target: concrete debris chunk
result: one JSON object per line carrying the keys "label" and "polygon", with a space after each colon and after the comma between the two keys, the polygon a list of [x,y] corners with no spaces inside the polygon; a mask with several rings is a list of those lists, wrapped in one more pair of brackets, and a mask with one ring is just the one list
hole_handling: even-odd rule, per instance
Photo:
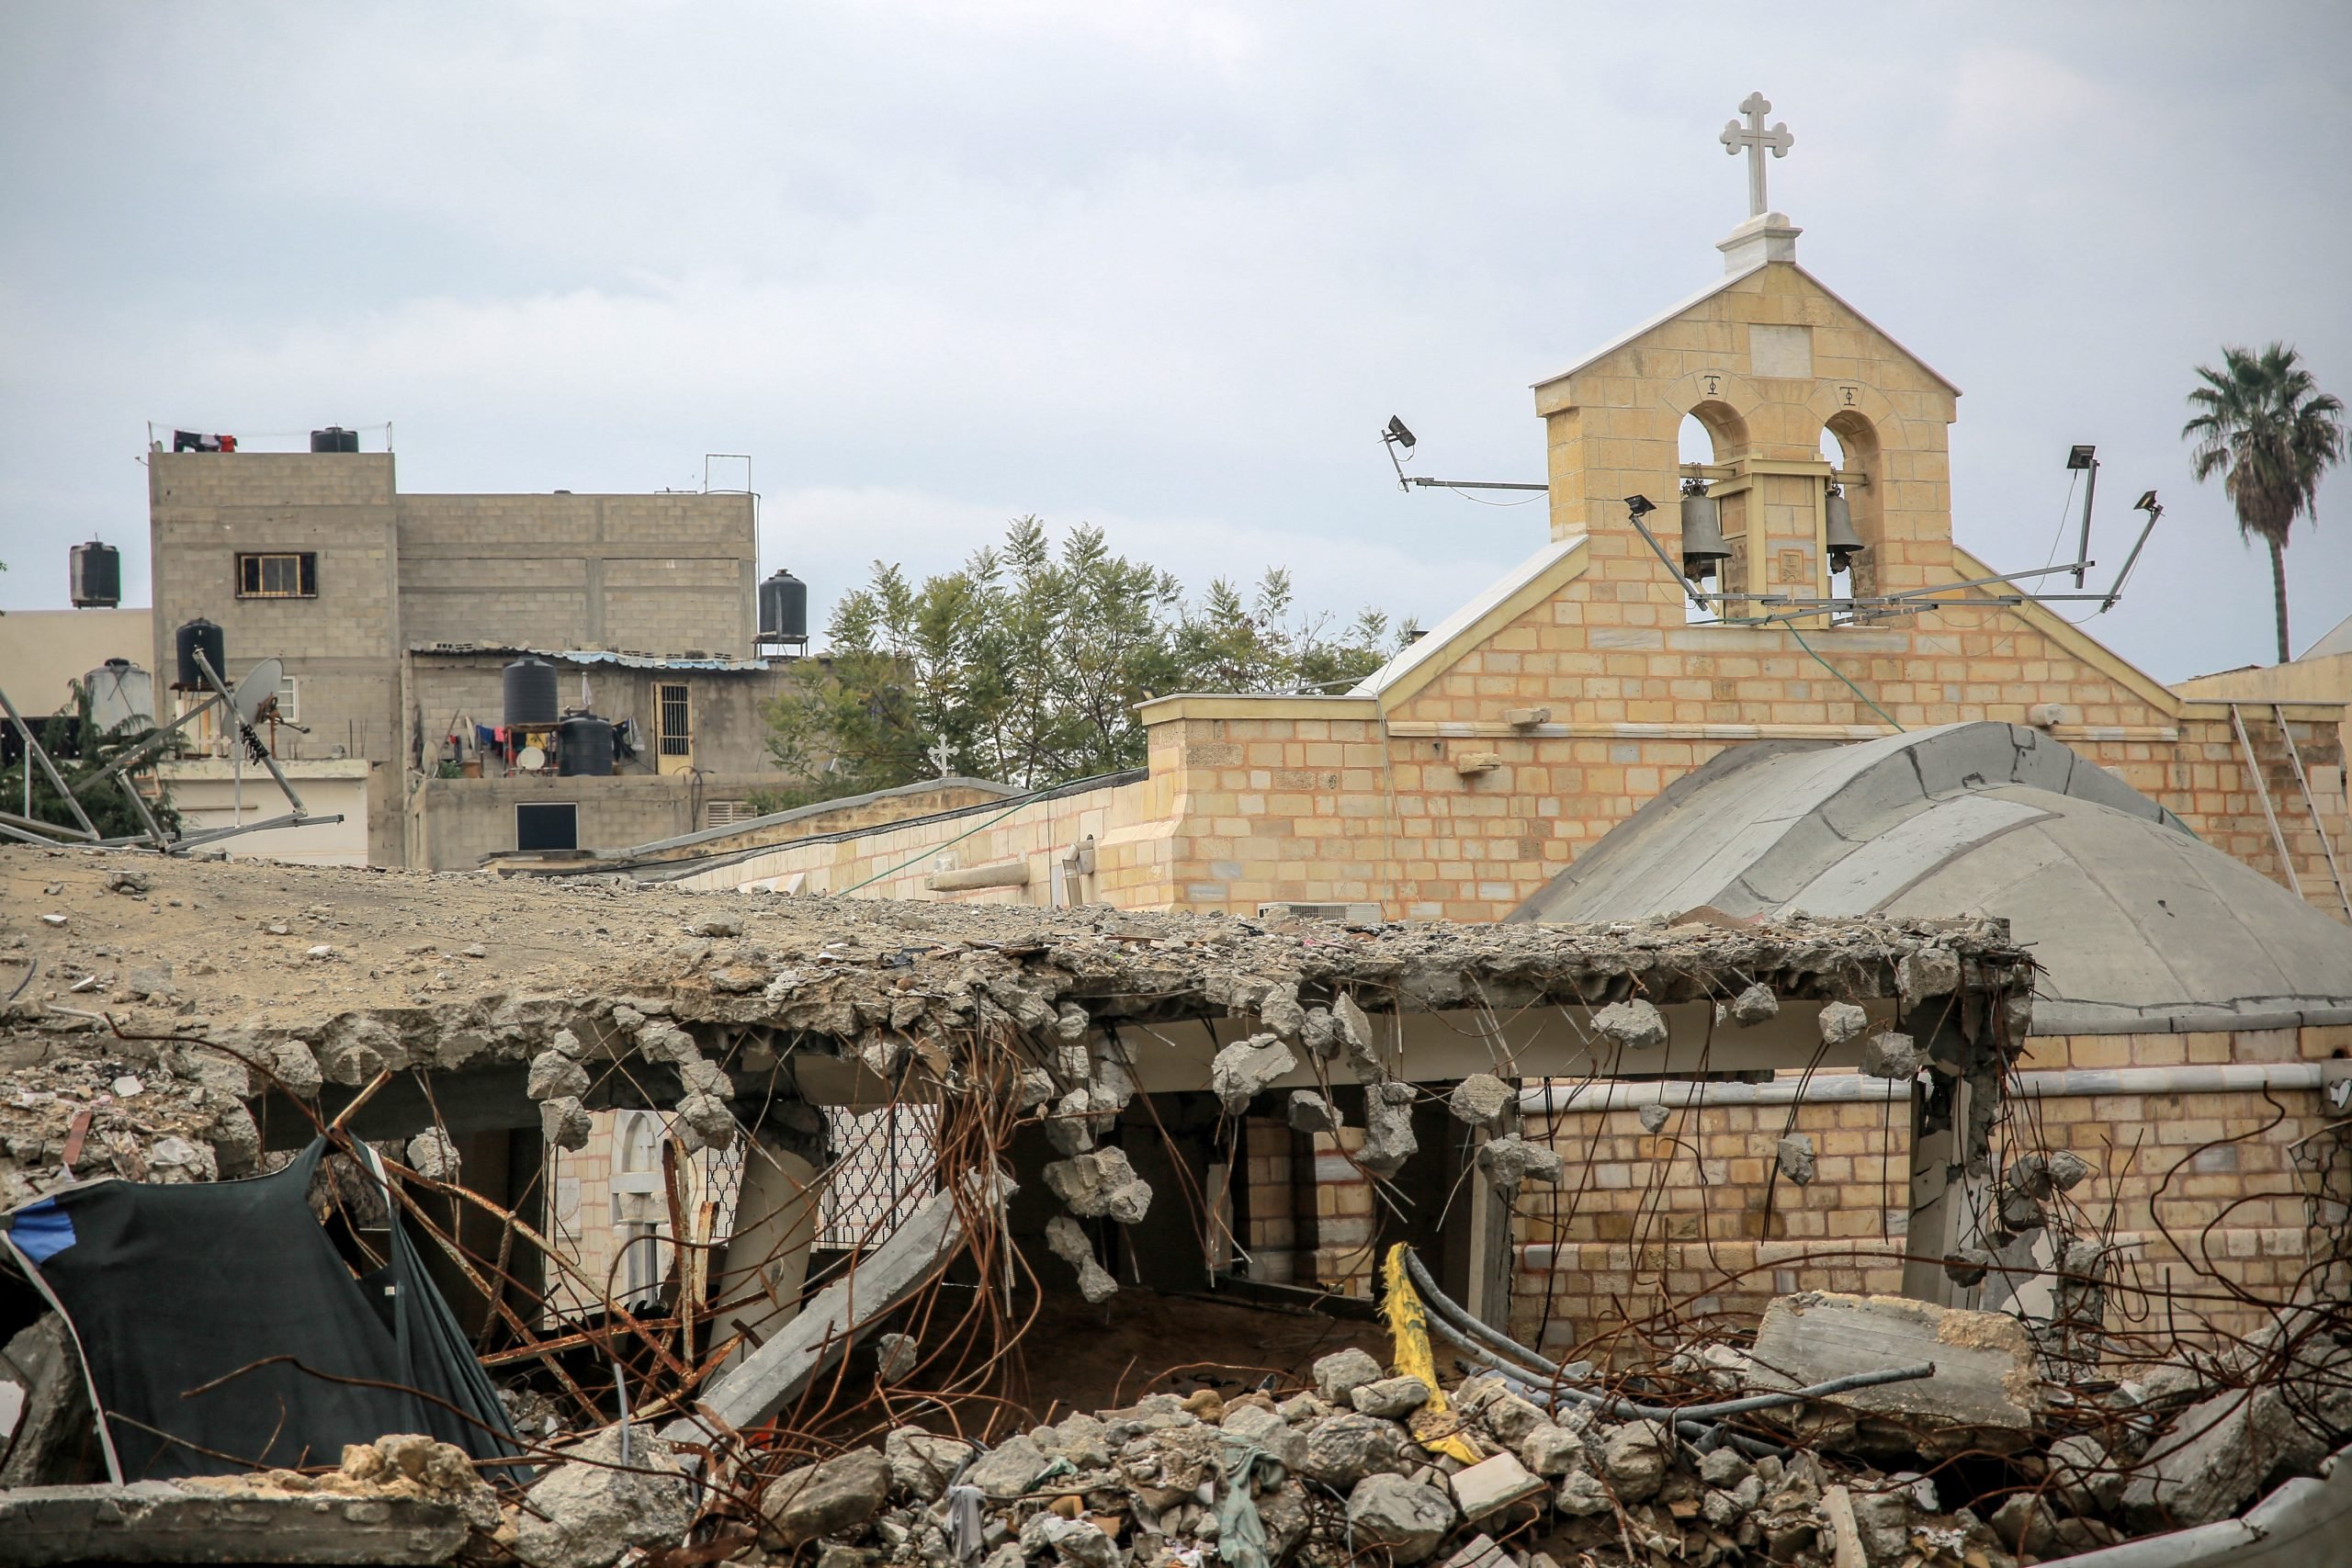
{"label": "concrete debris chunk", "polygon": [[1091,1089],[1084,1087],[1071,1089],[1061,1098],[1046,1122],[1046,1137],[1057,1150],[1066,1156],[1075,1156],[1091,1150],[1095,1145]]}
{"label": "concrete debris chunk", "polygon": [[1136,1175],[1123,1149],[1107,1146],[1045,1166],[1043,1174],[1047,1188],[1079,1218],[1108,1217],[1128,1225],[1141,1222],[1153,1196],[1149,1184]]}
{"label": "concrete debris chunk", "polygon": [[0,1487],[63,1485],[76,1479],[76,1459],[85,1433],[92,1428],[92,1416],[80,1359],[62,1315],[49,1311],[10,1338],[0,1357],[0,1379],[15,1383],[23,1391],[11,1434],[5,1440],[5,1460],[0,1461]]}
{"label": "concrete debris chunk", "polygon": [[1019,1109],[1026,1111],[1052,1100],[1057,1092],[1053,1074],[1042,1068],[1023,1069],[1019,1077]]}
{"label": "concrete debris chunk", "polygon": [[1906,1010],[1917,1006],[1924,998],[1957,994],[1961,987],[1961,969],[1959,956],[1945,947],[1922,947],[1899,959],[1896,968],[1897,993]]}
{"label": "concrete debris chunk", "polygon": [[649,1427],[630,1428],[628,1461],[623,1469],[620,1427],[609,1427],[568,1452],[570,1461],[549,1470],[528,1490],[528,1506],[515,1514],[516,1556],[534,1568],[607,1568],[633,1548],[668,1547],[682,1539],[694,1512],[690,1488],[670,1449]]}
{"label": "concrete debris chunk", "polygon": [[1798,1186],[1809,1185],[1815,1178],[1816,1170],[1815,1144],[1808,1134],[1792,1134],[1779,1139],[1776,1147],[1776,1156],[1780,1173]]}
{"label": "concrete debris chunk", "polygon": [[1284,1041],[1302,1042],[1307,1017],[1299,1001],[1295,984],[1282,984],[1271,987],[1257,1010],[1261,1025],[1266,1031]]}
{"label": "concrete debris chunk", "polygon": [[1730,1018],[1741,1027],[1750,1027],[1768,1021],[1778,1015],[1780,999],[1770,987],[1759,983],[1747,986],[1736,996],[1729,1006]]}
{"label": "concrete debris chunk", "polygon": [[1455,1521],[1455,1509],[1447,1494],[1394,1474],[1369,1475],[1351,1490],[1346,1507],[1347,1523],[1357,1543],[1385,1549],[1393,1562],[1401,1564],[1418,1563],[1429,1558]]}
{"label": "concrete debris chunk", "polygon": [[1252,1099],[1298,1065],[1289,1046],[1272,1032],[1253,1036],[1222,1048],[1212,1061],[1210,1084],[1228,1115],[1242,1115]]}
{"label": "concrete debris chunk", "polygon": [[1056,1214],[1047,1221],[1046,1234],[1048,1247],[1077,1272],[1079,1291],[1089,1304],[1098,1304],[1118,1292],[1118,1282],[1099,1262],[1091,1241],[1078,1222],[1067,1214]]}
{"label": "concrete debris chunk", "polygon": [[965,1480],[993,1499],[1008,1499],[1027,1494],[1052,1462],[1030,1436],[1017,1433],[983,1456],[965,1473]]}
{"label": "concrete debris chunk", "polygon": [[1364,1141],[1357,1155],[1358,1162],[1374,1176],[1384,1178],[1394,1176],[1419,1149],[1411,1125],[1411,1107],[1416,1094],[1410,1084],[1385,1082],[1368,1086],[1366,1092],[1366,1125]]}
{"label": "concrete debris chunk", "polygon": [[549,1146],[575,1152],[586,1146],[594,1129],[594,1120],[577,1098],[562,1097],[542,1101],[539,1108],[544,1139]]}
{"label": "concrete debris chunk", "polygon": [[1911,1035],[1887,1031],[1872,1037],[1864,1043],[1859,1069],[1863,1076],[1895,1081],[1906,1080],[1916,1077],[1921,1065],[1921,1056]]}
{"label": "concrete debris chunk", "polygon": [[1838,1001],[1826,1004],[1820,1010],[1817,1021],[1822,1042],[1832,1046],[1841,1044],[1861,1033],[1868,1026],[1868,1016],[1862,1008],[1850,1002]]}
{"label": "concrete debris chunk", "polygon": [[[1482,1532],[1478,1534],[1447,1559],[1444,1568],[1515,1568],[1512,1559],[1492,1538]],[[1470,1515],[1465,1512],[1465,1517],[1476,1517]]]}
{"label": "concrete debris chunk", "polygon": [[1528,1470],[1541,1476],[1561,1477],[1586,1465],[1586,1452],[1582,1435],[1548,1423],[1531,1428],[1520,1440],[1516,1452]]}
{"label": "concrete debris chunk", "polygon": [[930,1503],[943,1495],[951,1479],[977,1450],[977,1445],[958,1438],[935,1435],[914,1426],[896,1427],[886,1436],[883,1451],[891,1470],[893,1487],[919,1503]]}
{"label": "concrete debris chunk", "polygon": [[1319,1398],[1332,1405],[1351,1407],[1351,1396],[1355,1390],[1383,1378],[1383,1367],[1371,1354],[1355,1347],[1321,1357],[1313,1364],[1312,1373]]}
{"label": "concrete debris chunk", "polygon": [[2184,1529],[2234,1516],[2258,1494],[2275,1471],[2309,1469],[2328,1447],[2301,1422],[2291,1401],[2277,1383],[2251,1388],[2223,1390],[2177,1416],[2170,1430],[2158,1438],[2127,1482],[2120,1505],[2124,1521],[2137,1530]]}
{"label": "concrete debris chunk", "polygon": [[1296,1131],[1312,1134],[1337,1134],[1344,1125],[1340,1111],[1321,1095],[1312,1090],[1301,1089],[1293,1091],[1289,1100],[1287,1113],[1288,1124]]}
{"label": "concrete debris chunk", "polygon": [[1640,1106],[1637,1112],[1639,1122],[1645,1132],[1654,1135],[1663,1128],[1670,1118],[1671,1112],[1670,1108],[1661,1102],[1653,1101]]}
{"label": "concrete debris chunk", "polygon": [[1338,1414],[1316,1422],[1306,1432],[1306,1452],[1298,1470],[1307,1478],[1340,1490],[1348,1489],[1369,1474],[1392,1472],[1405,1467],[1409,1441],[1401,1427],[1393,1422],[1357,1414]]}
{"label": "concrete debris chunk", "polygon": [[1565,1169],[1559,1153],[1545,1145],[1528,1142],[1514,1134],[1491,1139],[1477,1149],[1476,1159],[1478,1166],[1500,1190],[1514,1190],[1529,1179],[1550,1184],[1558,1184]]}
{"label": "concrete debris chunk", "polygon": [[577,1062],[562,1053],[550,1049],[535,1057],[529,1066],[526,1092],[532,1100],[541,1101],[562,1098],[575,1099],[586,1095],[591,1086],[589,1075]]}
{"label": "concrete debris chunk", "polygon": [[877,1380],[887,1385],[900,1382],[913,1371],[920,1359],[920,1344],[912,1335],[897,1332],[888,1332],[877,1336],[876,1342]]}
{"label": "concrete debris chunk", "polygon": [[790,1471],[770,1481],[760,1498],[765,1530],[788,1548],[814,1540],[840,1533],[870,1519],[885,1503],[894,1476],[885,1455],[871,1448],[860,1448],[819,1463]]}
{"label": "concrete debris chunk", "polygon": [[1607,1429],[1602,1440],[1602,1468],[1618,1497],[1626,1502],[1644,1502],[1656,1494],[1667,1474],[1670,1445],[1664,1425],[1655,1420],[1642,1418]]}
{"label": "concrete debris chunk", "polygon": [[1965,1311],[1903,1298],[1808,1292],[1777,1297],[1767,1307],[1754,1347],[1755,1383],[1762,1389],[1792,1389],[1889,1367],[1931,1363],[1937,1371],[1928,1378],[1871,1386],[1829,1396],[1826,1403],[1899,1424],[1916,1437],[1921,1453],[1936,1459],[1978,1447],[1997,1454],[2016,1451],[2030,1436],[2039,1410],[2041,1374],[2025,1325],[2004,1314]]}
{"label": "concrete debris chunk", "polygon": [[1391,1419],[1405,1416],[1429,1402],[1432,1393],[1427,1383],[1418,1377],[1407,1375],[1375,1381],[1356,1387],[1350,1394],[1351,1403],[1360,1414]]}
{"label": "concrete debris chunk", "polygon": [[455,1184],[460,1179],[461,1161],[455,1142],[441,1128],[429,1128],[408,1141],[405,1151],[406,1164],[426,1179]]}
{"label": "concrete debris chunk", "polygon": [[678,1130],[690,1153],[704,1149],[725,1150],[732,1145],[738,1126],[729,1104],[714,1094],[695,1093],[685,1096],[677,1106]]}
{"label": "concrete debris chunk", "polygon": [[1660,1011],[1647,1000],[1636,998],[1604,1007],[1593,1015],[1593,1025],[1605,1038],[1627,1049],[1645,1050],[1662,1046],[1668,1043],[1669,1030]]}
{"label": "concrete debris chunk", "polygon": [[1516,1105],[1516,1089],[1493,1075],[1476,1072],[1460,1081],[1448,1099],[1448,1109],[1455,1120],[1472,1127],[1493,1132],[1501,1132],[1507,1112]]}
{"label": "concrete debris chunk", "polygon": [[1505,1451],[1453,1473],[1451,1483],[1454,1499],[1464,1520],[1475,1522],[1547,1491],[1547,1483],[1529,1470],[1513,1455]]}
{"label": "concrete debris chunk", "polygon": [[1586,1517],[1610,1513],[1614,1505],[1607,1485],[1599,1476],[1587,1469],[1570,1472],[1564,1479],[1555,1497],[1555,1505],[1560,1511],[1572,1517]]}
{"label": "concrete debris chunk", "polygon": [[1373,1029],[1369,1017],[1349,995],[1342,993],[1335,997],[1331,1006],[1333,1023],[1341,1046],[1360,1067],[1369,1073],[1377,1067]]}

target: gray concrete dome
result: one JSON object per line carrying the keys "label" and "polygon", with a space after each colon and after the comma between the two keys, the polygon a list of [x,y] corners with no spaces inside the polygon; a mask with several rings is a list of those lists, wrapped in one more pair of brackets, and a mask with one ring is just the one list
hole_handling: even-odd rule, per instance
{"label": "gray concrete dome", "polygon": [[2100,767],[2035,729],[1978,721],[1847,745],[1766,742],[1732,749],[1668,786],[1509,918],[1563,923],[1643,919],[1711,905],[1732,916],[2001,915],[2043,968],[2035,1007],[2035,1033],[2231,1030],[2352,1022],[2352,931],[2189,831],[2175,816]]}

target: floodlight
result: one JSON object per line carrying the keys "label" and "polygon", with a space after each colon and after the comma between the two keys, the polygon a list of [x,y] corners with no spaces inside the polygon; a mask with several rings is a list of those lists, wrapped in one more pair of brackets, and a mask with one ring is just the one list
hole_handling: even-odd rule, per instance
{"label": "floodlight", "polygon": [[2091,445],[2075,445],[2070,449],[2065,467],[2070,470],[2084,470],[2094,467],[2096,447]]}
{"label": "floodlight", "polygon": [[1416,446],[1418,439],[1398,417],[1392,415],[1384,434],[1384,439],[1400,446],[1408,450]]}
{"label": "floodlight", "polygon": [[1656,504],[1643,495],[1637,494],[1623,498],[1630,513],[1634,518],[1638,518],[1657,510]]}
{"label": "floodlight", "polygon": [[2151,513],[2157,510],[2157,496],[2155,491],[2152,490],[2145,492],[2133,505],[2132,509]]}

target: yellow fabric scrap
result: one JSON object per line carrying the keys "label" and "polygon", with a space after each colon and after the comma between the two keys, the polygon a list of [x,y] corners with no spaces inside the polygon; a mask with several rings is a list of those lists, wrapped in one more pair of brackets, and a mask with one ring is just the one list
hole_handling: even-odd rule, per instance
{"label": "yellow fabric scrap", "polygon": [[1440,1382],[1428,1333],[1425,1309],[1408,1276],[1404,1260],[1406,1243],[1396,1243],[1388,1251],[1384,1269],[1385,1293],[1381,1310],[1393,1339],[1396,1372],[1419,1378],[1432,1391],[1430,1399],[1409,1425],[1425,1449],[1473,1465],[1484,1457],[1450,1419],[1424,1419],[1447,1417],[1448,1404]]}

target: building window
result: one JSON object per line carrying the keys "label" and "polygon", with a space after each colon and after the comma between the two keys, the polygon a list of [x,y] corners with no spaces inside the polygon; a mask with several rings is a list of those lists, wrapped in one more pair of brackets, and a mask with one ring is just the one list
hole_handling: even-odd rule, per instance
{"label": "building window", "polygon": [[657,687],[660,721],[658,751],[663,756],[685,756],[691,753],[691,722],[689,689],[686,685],[663,683]]}
{"label": "building window", "polygon": [[632,1304],[658,1286],[666,1269],[661,1222],[666,1208],[660,1191],[662,1168],[659,1149],[664,1130],[660,1116],[648,1111],[621,1111],[616,1125],[616,1168],[610,1183],[616,1247],[621,1254],[618,1283],[624,1303]]}
{"label": "building window", "polygon": [[293,553],[239,553],[236,558],[238,598],[310,598],[317,596],[317,558],[314,552]]}
{"label": "building window", "polygon": [[277,716],[280,721],[290,724],[300,723],[299,686],[298,677],[286,676],[281,678],[276,694]]}
{"label": "building window", "polygon": [[515,808],[515,849],[522,852],[578,849],[577,804],[518,804]]}

